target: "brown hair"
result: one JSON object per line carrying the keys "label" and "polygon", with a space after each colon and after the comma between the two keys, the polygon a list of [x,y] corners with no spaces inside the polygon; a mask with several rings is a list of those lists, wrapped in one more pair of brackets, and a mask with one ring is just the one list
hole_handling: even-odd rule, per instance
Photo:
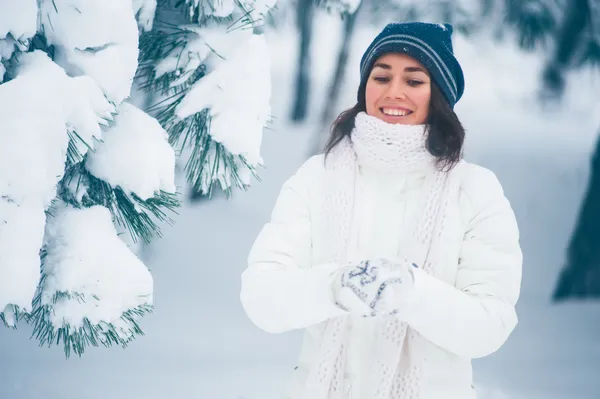
{"label": "brown hair", "polygon": [[[438,167],[445,170],[451,170],[462,158],[465,131],[457,116],[444,97],[436,83],[432,79],[431,84],[431,96],[428,115],[426,123],[429,129],[426,145],[429,152],[438,159]],[[354,124],[355,117],[361,112],[366,112],[365,91],[364,86],[359,89],[359,102],[353,107],[342,112],[332,124],[331,133],[325,147],[326,156],[346,137],[350,137]]]}

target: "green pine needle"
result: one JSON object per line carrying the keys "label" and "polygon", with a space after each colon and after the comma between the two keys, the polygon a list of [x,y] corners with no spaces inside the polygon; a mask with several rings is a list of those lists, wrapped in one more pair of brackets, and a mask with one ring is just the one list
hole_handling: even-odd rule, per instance
{"label": "green pine needle", "polygon": [[[74,328],[68,323],[58,326],[53,325],[50,317],[53,312],[53,306],[60,301],[69,300],[85,301],[84,295],[74,293],[58,292],[53,295],[53,305],[41,305],[41,293],[39,290],[33,301],[33,310],[28,321],[33,324],[32,337],[39,341],[39,346],[63,345],[66,358],[69,358],[72,352],[81,357],[87,347],[92,346],[97,347],[101,344],[106,347],[118,345],[124,348],[135,338],[144,334],[138,323],[138,319],[153,311],[153,306],[145,304],[124,312],[121,318],[127,325],[128,334],[123,335],[112,323],[102,322],[94,325],[88,318],[84,318],[82,326]],[[45,274],[40,281],[41,288],[45,278]]]}
{"label": "green pine needle", "polygon": [[253,19],[251,12],[255,10],[252,8],[246,8],[240,1],[236,0],[236,3],[239,9],[243,11],[242,15],[229,26],[227,30],[232,31],[239,29],[252,29],[257,25],[257,21]]}
{"label": "green pine needle", "polygon": [[[191,31],[163,22],[155,21],[156,28],[149,32],[143,34],[140,38],[140,60],[138,69],[136,73],[136,81],[140,82],[140,89],[153,93],[157,92],[164,95],[174,95],[185,92],[205,74],[205,66],[202,65],[194,71],[184,71],[182,66],[157,78],[155,71],[157,63],[163,60],[169,55],[174,53],[180,58],[186,50],[188,41],[197,34]],[[178,85],[173,85],[173,81],[182,79],[181,73],[186,73],[190,76]]]}
{"label": "green pine needle", "polygon": [[68,168],[84,160],[84,155],[79,151],[77,143],[82,144],[88,148],[88,150],[94,151],[89,144],[78,135],[76,131],[69,130],[68,128],[67,132],[69,139],[67,150],[66,168]]}
{"label": "green pine needle", "polygon": [[[177,214],[175,209],[181,205],[178,195],[162,191],[155,193],[154,197],[144,200],[134,193],[127,193],[119,186],[113,188],[110,184],[92,175],[84,166],[85,161],[77,164],[68,169],[60,183],[58,193],[60,198],[67,203],[77,208],[89,207],[100,205],[109,209],[115,222],[129,230],[133,242],[137,243],[141,239],[148,244],[154,236],[162,237],[162,233],[159,227],[152,217],[161,222],[165,222],[172,226],[173,220],[167,215],[167,211]],[[79,196],[83,190],[83,196]]]}
{"label": "green pine needle", "polygon": [[12,322],[14,319],[14,324],[9,322],[5,314],[6,310],[4,312],[0,312],[0,320],[4,325],[5,327],[15,329],[17,328],[17,323],[21,320],[27,320],[27,313],[22,311],[18,306],[10,303],[7,307],[9,311],[12,315],[11,320]]}
{"label": "green pine needle", "polygon": [[[228,198],[232,195],[232,187],[240,188],[247,191],[248,186],[244,183],[239,175],[239,163],[249,169],[254,178],[259,179],[253,166],[249,164],[243,156],[238,155],[234,155],[228,152],[222,144],[212,140],[208,134],[204,134],[197,137],[198,142],[193,147],[191,155],[185,166],[186,177],[192,184],[193,191],[202,195],[211,196],[215,183],[219,182],[222,189]],[[227,185],[219,181],[219,174],[223,174],[231,180],[232,185]],[[214,152],[215,156],[211,165],[209,157],[210,152]]]}
{"label": "green pine needle", "polygon": [[[183,119],[178,118],[175,111],[194,84],[205,76],[206,68],[202,65],[192,72],[184,70],[185,65],[177,66],[175,70],[157,77],[155,71],[156,65],[168,55],[181,57],[185,53],[189,41],[196,37],[196,33],[163,21],[156,21],[154,29],[140,37],[140,64],[136,79],[141,82],[140,86],[143,90],[160,93],[164,98],[144,110],[154,116],[169,135],[169,142],[179,155],[187,148],[191,148],[191,155],[185,166],[185,173],[188,181],[196,193],[211,195],[214,185],[219,184],[228,197],[231,193],[231,187],[237,187],[246,190],[247,186],[239,176],[239,167],[248,168],[253,177],[259,180],[254,168],[243,156],[230,154],[223,145],[214,141],[210,135],[210,119],[208,110],[204,110]],[[243,11],[242,15],[228,26],[228,31],[249,28],[256,22],[252,20],[250,10],[245,10],[243,4],[238,1],[237,6]],[[175,7],[189,8],[185,0],[176,3]],[[216,154],[214,162],[208,157],[211,153]],[[204,2],[204,6],[212,5]]]}
{"label": "green pine needle", "polygon": [[[210,129],[210,121],[209,110],[204,110],[183,119],[176,118],[174,111],[179,102],[184,98],[181,96],[160,110],[157,118],[169,133],[169,142],[176,151],[180,153],[186,148],[191,147],[191,153],[184,168],[187,180],[191,185],[194,192],[210,196],[215,183],[219,182],[219,175],[225,175],[226,179],[231,181],[231,186],[221,181],[221,187],[228,198],[231,194],[233,186],[244,190],[248,188],[239,175],[239,164],[248,168],[253,177],[260,181],[255,169],[243,156],[231,154],[224,145],[213,140],[209,133]],[[214,152],[214,157],[212,164],[209,155]]]}

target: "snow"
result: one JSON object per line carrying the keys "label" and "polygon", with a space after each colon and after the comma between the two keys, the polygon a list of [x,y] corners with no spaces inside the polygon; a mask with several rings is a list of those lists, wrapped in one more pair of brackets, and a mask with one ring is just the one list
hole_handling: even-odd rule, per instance
{"label": "snow", "polygon": [[70,76],[87,75],[94,79],[110,101],[118,104],[130,95],[130,90],[137,66],[138,52],[138,30],[131,2],[119,0],[42,0],[41,5],[42,23],[49,45],[55,45],[55,62],[62,66]]}
{"label": "snow", "polygon": [[[84,396],[88,399],[172,398],[281,399],[298,356],[301,334],[270,335],[259,330],[248,321],[239,302],[239,279],[252,241],[269,216],[282,184],[308,156],[314,133],[325,130],[316,121],[327,100],[325,96],[333,66],[342,23],[317,15],[315,37],[327,37],[331,39],[315,41],[310,112],[313,118],[300,127],[287,123],[294,83],[295,58],[298,42],[295,28],[267,33],[273,70],[273,123],[265,135],[262,151],[266,166],[261,183],[227,201],[220,197],[181,208],[174,227],[164,228],[164,237],[144,249],[143,258],[154,276],[154,314],[143,319],[142,326],[147,336],[135,340],[127,350],[101,348],[88,351],[82,359],[65,360],[60,348],[40,349],[29,338],[29,326],[20,324],[17,331],[0,328],[0,381],[2,397],[24,399],[72,399]],[[455,47],[467,77],[466,92],[456,108],[467,129],[467,158],[495,170],[520,220],[525,261],[522,296],[517,307],[520,323],[504,347],[491,356],[474,361],[475,383],[481,399],[597,399],[600,385],[597,375],[600,365],[600,303],[592,301],[551,305],[548,299],[563,262],[566,247],[587,183],[590,155],[600,123],[599,82],[581,74],[572,83],[564,103],[544,111],[531,93],[536,86],[542,59],[516,51],[510,46],[491,45],[486,37],[458,40]],[[359,57],[377,31],[362,27],[355,37],[340,109],[351,105],[355,97]]]}
{"label": "snow", "polygon": [[[264,18],[265,14],[273,8],[277,4],[279,0],[246,0],[247,7],[244,9],[250,10],[251,16],[253,20],[260,24],[264,23]],[[355,1],[361,1],[359,0],[352,0]]]}
{"label": "snow", "polygon": [[4,39],[10,33],[14,39],[22,41],[33,37],[36,32],[38,11],[37,0],[0,0],[0,25],[0,39]]}
{"label": "snow", "polygon": [[94,148],[94,138],[100,139],[102,134],[101,130],[101,126],[107,125],[112,118],[115,111],[114,106],[109,102],[96,84],[90,77],[84,76],[71,78],[67,81],[62,89],[64,94],[62,100],[66,104],[68,111],[66,123],[67,128],[75,131],[81,140],[77,140],[75,143],[79,153],[83,155],[87,153],[88,148]]}
{"label": "snow", "polygon": [[[175,109],[175,123],[205,110],[209,110],[209,131],[212,141],[205,150],[201,175],[197,178],[200,189],[206,193],[217,180],[224,191],[234,186],[249,186],[257,168],[262,162],[260,151],[263,130],[269,121],[271,89],[270,72],[270,54],[264,37],[253,33],[251,29],[234,28],[231,24],[218,24],[214,21],[209,21],[206,26],[184,25],[177,27],[185,32],[179,35],[181,44],[172,49],[168,55],[154,67],[154,80],[170,73],[178,77],[169,84],[177,91],[195,75],[198,68],[205,68],[206,74],[186,91]],[[189,159],[192,154],[189,146],[179,154],[178,161]],[[216,143],[221,143],[227,152],[217,149]],[[229,158],[227,164],[223,161],[225,156]],[[252,95],[240,95],[241,91]],[[244,156],[243,160],[236,155]]]}
{"label": "snow", "polygon": [[39,250],[41,246],[44,228],[44,211],[55,196],[56,185],[63,175],[68,140],[67,127],[75,127],[85,139],[99,132],[98,119],[94,109],[101,109],[101,102],[94,102],[95,108],[87,108],[88,99],[84,97],[70,97],[77,88],[90,88],[84,85],[85,80],[70,78],[42,52],[36,51],[21,56],[16,78],[0,86],[0,168],[2,175],[0,190],[3,199],[0,203],[0,219],[3,223],[0,234],[0,312],[10,303],[24,309],[31,309],[31,302],[39,277]]}
{"label": "snow", "polygon": [[[8,313],[13,313],[8,309],[15,306],[24,311],[31,310],[31,304],[39,279],[39,250],[42,244],[45,220],[44,208],[38,204],[20,204],[3,200],[0,203],[0,219],[2,223],[0,230],[0,312],[8,311]],[[6,324],[13,325],[15,320],[13,319]]]}
{"label": "snow", "polygon": [[[101,206],[81,209],[73,208],[62,203],[53,206],[46,227],[45,244],[48,249],[42,268],[45,278],[41,287],[41,306],[50,305],[53,310],[50,315],[50,321],[56,330],[66,324],[72,331],[83,326],[83,321],[87,318],[92,324],[111,323],[118,326],[119,335],[129,338],[132,333],[129,326],[121,319],[122,314],[128,310],[141,305],[152,305],[153,280],[147,268],[117,236],[109,209]],[[58,292],[62,292],[80,295],[85,300],[61,298],[54,303],[54,295]]]}
{"label": "snow", "polygon": [[5,39],[0,39],[0,82],[4,81],[4,76],[6,69],[2,61],[9,60],[16,49],[20,49],[24,46],[10,37]]}
{"label": "snow", "polygon": [[195,15],[197,13],[204,16],[208,16],[212,15],[217,16],[228,16],[233,12],[234,8],[234,0],[218,0],[209,2],[205,2],[200,0],[186,0],[191,15]]}
{"label": "snow", "polygon": [[1,62],[10,58],[16,48],[22,50],[27,47],[28,41],[36,33],[38,8],[36,0],[0,0],[0,30],[0,83],[4,80],[6,69]]}
{"label": "snow", "polygon": [[257,165],[260,160],[260,150],[263,129],[270,115],[271,84],[270,79],[270,57],[266,41],[263,35],[251,35],[246,41],[238,44],[238,50],[229,58],[225,58],[214,71],[206,75],[195,84],[176,109],[176,114],[181,120],[208,107],[211,115],[210,133],[213,139],[223,144],[231,154],[244,155],[250,164]]}
{"label": "snow", "polygon": [[102,142],[97,145],[94,153],[90,153],[86,162],[86,168],[95,176],[105,181],[114,187],[119,186],[127,193],[132,192],[144,200],[152,197],[159,190],[175,193],[176,189],[174,178],[175,170],[175,155],[174,151],[167,141],[167,133],[155,119],[130,103],[124,102],[119,107],[112,127],[104,129]]}
{"label": "snow", "polygon": [[164,59],[158,62],[155,68],[155,79],[159,78],[165,74],[176,71],[180,74],[180,78],[171,83],[172,88],[185,82],[196,69],[212,55],[214,67],[218,67],[219,62],[229,59],[239,48],[240,43],[246,41],[253,33],[249,30],[238,29],[228,32],[225,26],[216,26],[212,23],[207,26],[189,25],[183,25],[178,28],[189,31],[185,38],[185,44],[182,48],[178,47],[174,48]]}
{"label": "snow", "polygon": [[152,30],[157,4],[157,0],[133,0],[132,3],[134,14],[137,16],[138,24],[142,31],[147,32]]}
{"label": "snow", "polygon": [[5,60],[9,59],[11,57],[14,50],[14,40],[10,38],[6,38],[8,39],[0,39],[0,59]]}

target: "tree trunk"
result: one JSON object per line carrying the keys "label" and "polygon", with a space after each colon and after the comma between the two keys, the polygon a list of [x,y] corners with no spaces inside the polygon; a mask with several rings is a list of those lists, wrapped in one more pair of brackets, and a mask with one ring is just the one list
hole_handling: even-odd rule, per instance
{"label": "tree trunk", "polygon": [[358,15],[362,7],[362,1],[353,14],[346,15],[344,25],[344,32],[343,41],[339,51],[336,68],[326,99],[320,121],[321,129],[317,130],[312,148],[313,154],[321,151],[324,144],[327,138],[327,134],[329,131],[328,126],[333,122],[334,116],[334,112],[338,103],[343,80],[346,72],[349,55],[350,46],[355,28]]}
{"label": "tree trunk", "polygon": [[344,27],[344,35],[342,44],[338,56],[337,64],[334,76],[329,88],[326,105],[321,116],[321,124],[328,124],[332,122],[333,114],[336,105],[338,101],[343,79],[345,75],[349,54],[350,45],[356,23],[357,15],[362,7],[360,4],[356,11],[352,14],[346,16]]}
{"label": "tree trunk", "polygon": [[561,274],[552,299],[558,301],[573,298],[600,298],[600,130],[591,165],[590,177],[587,192],[582,204],[578,220],[568,249],[567,262]]}
{"label": "tree trunk", "polygon": [[309,97],[310,91],[310,46],[312,38],[312,29],[315,9],[314,0],[298,0],[297,18],[297,22],[301,37],[299,57],[297,66],[295,90],[295,101],[291,115],[291,120],[295,122],[300,122],[305,120],[308,112]]}
{"label": "tree trunk", "polygon": [[557,31],[556,46],[555,51],[550,60],[547,64],[543,73],[544,84],[554,93],[562,94],[564,90],[566,69],[571,66],[573,57],[576,53],[585,43],[581,38],[585,30],[591,22],[591,15],[588,0],[572,0],[567,8],[565,18],[560,29]]}

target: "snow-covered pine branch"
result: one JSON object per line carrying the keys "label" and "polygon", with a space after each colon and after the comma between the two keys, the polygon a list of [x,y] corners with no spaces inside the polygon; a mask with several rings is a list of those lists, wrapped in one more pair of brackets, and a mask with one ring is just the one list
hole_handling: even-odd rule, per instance
{"label": "snow-covered pine branch", "polygon": [[201,23],[207,19],[214,18],[218,19],[232,17],[238,17],[241,19],[245,19],[255,26],[263,23],[264,16],[274,7],[278,0],[185,0],[187,8],[186,13],[188,18],[192,21],[199,21]]}
{"label": "snow-covered pine branch", "polygon": [[[138,319],[152,309],[152,277],[127,244],[160,235],[159,222],[170,221],[168,214],[179,205],[174,179],[175,151],[187,157],[187,177],[196,191],[207,193],[216,182],[225,190],[248,186],[257,166],[261,164],[260,149],[262,131],[269,118],[270,80],[269,56],[265,40],[254,28],[263,24],[265,15],[276,0],[188,0],[173,8],[170,0],[0,0],[0,145],[0,320],[13,328],[21,318],[34,325],[33,333],[42,345],[62,344],[66,354],[82,354],[88,345],[125,345],[142,333]],[[128,102],[136,75],[139,83],[157,102],[151,109],[156,119]],[[157,16],[166,9],[177,12],[181,19],[160,21]],[[127,239],[120,238],[119,231],[128,231]],[[138,69],[138,47],[142,62]]]}
{"label": "snow-covered pine branch", "polygon": [[45,251],[42,256],[42,275],[39,288],[34,301],[34,310],[30,318],[34,327],[33,334],[41,344],[51,345],[62,340],[67,358],[71,351],[81,356],[87,346],[101,344],[108,346],[115,344],[125,347],[135,336],[143,334],[138,322],[140,317],[152,310],[153,279],[147,268],[117,235],[109,210],[101,205],[78,209],[58,201],[50,210],[52,217],[47,221],[44,242]]}
{"label": "snow-covered pine branch", "polygon": [[156,120],[127,102],[137,66],[138,48],[138,23],[141,30],[149,29],[152,22],[152,1],[137,2],[136,10],[127,0],[0,0],[0,58],[2,62],[0,92],[0,317],[7,326],[14,326],[22,318],[34,325],[34,334],[41,344],[62,344],[67,355],[72,352],[81,355],[87,345],[118,344],[124,346],[141,332],[138,319],[152,308],[152,279],[147,269],[118,236],[114,225],[126,227],[133,238],[148,239],[160,232],[155,220],[169,220],[166,213],[179,205],[175,192],[174,175],[175,155],[167,140],[167,133]]}
{"label": "snow-covered pine branch", "polygon": [[[88,77],[71,78],[42,51],[22,54],[19,58],[19,68],[14,70],[16,77],[0,86],[0,154],[0,194],[0,219],[4,222],[0,228],[0,298],[0,310],[10,306],[14,310],[31,311],[31,301],[39,278],[40,252],[46,219],[45,212],[56,195],[56,187],[64,172],[69,136],[66,129],[76,130],[80,139],[90,141],[93,136],[100,136],[99,122],[104,118],[109,118],[114,107],[105,99],[103,94]],[[12,326],[15,322],[7,320],[5,315],[6,322]],[[80,145],[83,152],[88,148]]]}
{"label": "snow-covered pine branch", "polygon": [[148,110],[168,132],[170,142],[180,156],[186,160],[185,171],[187,179],[195,192],[209,195],[216,182],[228,195],[234,187],[245,189],[256,175],[256,168],[261,165],[260,148],[263,130],[269,119],[270,109],[270,70],[269,55],[264,36],[253,32],[254,28],[264,23],[263,17],[275,1],[271,0],[253,1],[187,0],[182,11],[171,7],[169,2],[158,2],[158,15],[169,15],[178,11],[192,19],[178,25],[156,19],[153,31],[143,34],[140,40],[141,63],[138,72],[139,85],[145,90],[159,95]]}

